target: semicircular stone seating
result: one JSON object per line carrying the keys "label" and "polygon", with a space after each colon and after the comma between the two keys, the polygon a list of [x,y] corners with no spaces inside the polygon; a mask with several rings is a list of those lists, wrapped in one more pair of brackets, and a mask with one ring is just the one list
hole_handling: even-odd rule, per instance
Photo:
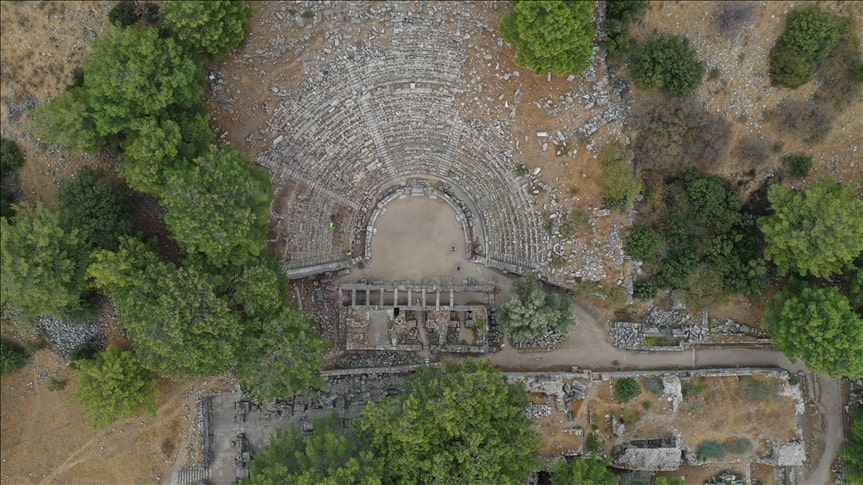
{"label": "semicircular stone seating", "polygon": [[361,257],[366,227],[376,205],[395,187],[423,178],[453,190],[451,195],[464,203],[473,235],[481,235],[481,248],[474,257],[492,267],[517,273],[541,270],[549,254],[548,236],[541,230],[541,217],[532,205],[526,188],[516,180],[509,147],[479,121],[464,122],[455,100],[467,87],[459,77],[466,60],[460,37],[430,23],[393,21],[393,49],[366,53],[322,66],[324,74],[305,84],[303,90],[291,93],[276,110],[270,125],[278,132],[272,148],[261,156],[258,162],[272,170],[277,195],[271,210],[270,243],[277,248],[291,277],[299,277],[345,268]]}

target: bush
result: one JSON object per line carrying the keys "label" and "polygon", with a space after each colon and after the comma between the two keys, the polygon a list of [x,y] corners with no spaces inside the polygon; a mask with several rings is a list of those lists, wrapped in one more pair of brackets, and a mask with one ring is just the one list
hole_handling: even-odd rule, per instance
{"label": "bush", "polygon": [[688,46],[684,38],[677,36],[659,36],[649,40],[644,44],[636,47],[632,57],[631,77],[636,86],[645,89],[664,88],[674,95],[684,95],[694,92],[701,83],[705,72],[704,65],[697,58],[696,52]]}
{"label": "bush", "polygon": [[633,258],[644,261],[653,261],[656,257],[661,239],[661,235],[645,225],[635,224],[630,230],[625,243],[626,250]]}
{"label": "bush", "polygon": [[619,308],[625,305],[626,301],[627,294],[625,289],[619,286],[615,286],[607,290],[606,293],[609,303],[615,308]]}
{"label": "bush", "polygon": [[25,159],[18,145],[15,141],[2,137],[4,138],[0,138],[0,176],[4,177],[10,172],[12,172],[23,166]]}
{"label": "bush", "polygon": [[116,4],[109,13],[109,20],[114,26],[121,27],[127,27],[136,23],[140,19],[140,15],[137,11],[136,2],[128,0],[123,0]]}
{"label": "bush", "polygon": [[820,63],[825,59],[839,39],[839,29],[837,23],[830,14],[813,5],[809,7],[795,9],[786,16],[786,28],[771,49],[769,71],[773,86],[796,88],[809,81]]}
{"label": "bush", "polygon": [[727,454],[721,443],[715,440],[705,440],[700,443],[697,450],[697,456],[703,459],[712,458],[720,459],[724,458]]}
{"label": "bush", "polygon": [[807,177],[812,165],[812,157],[801,153],[796,153],[785,156],[784,159],[790,175],[794,178],[801,179]]}
{"label": "bush", "polygon": [[637,298],[644,300],[650,300],[656,297],[658,290],[657,286],[653,280],[641,280],[635,282],[633,290],[633,295]]}
{"label": "bush", "polygon": [[17,371],[26,365],[29,357],[25,349],[11,342],[4,340],[0,340],[0,375],[8,375]]}
{"label": "bush", "polygon": [[48,387],[49,391],[59,391],[65,389],[67,384],[67,379],[59,379],[52,377],[49,378]]}
{"label": "bush", "polygon": [[591,433],[587,438],[585,443],[588,450],[593,451],[598,451],[600,446],[600,442],[598,437],[595,433]]}
{"label": "bush", "polygon": [[658,395],[662,393],[664,389],[664,386],[660,378],[653,377],[643,378],[644,387],[654,394]]}
{"label": "bush", "polygon": [[614,388],[614,396],[616,400],[622,403],[629,402],[641,394],[641,388],[637,381],[633,378],[624,378],[617,381]]}
{"label": "bush", "polygon": [[620,59],[628,56],[631,49],[631,40],[629,24],[637,20],[643,16],[647,8],[647,2],[636,0],[608,0],[606,3],[606,30],[607,38],[603,45],[611,59]]}

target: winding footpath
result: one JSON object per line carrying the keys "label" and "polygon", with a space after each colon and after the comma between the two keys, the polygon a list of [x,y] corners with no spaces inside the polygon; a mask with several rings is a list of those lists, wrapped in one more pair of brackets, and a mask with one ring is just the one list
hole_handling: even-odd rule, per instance
{"label": "winding footpath", "polygon": [[673,369],[731,367],[782,367],[793,373],[801,371],[806,373],[807,388],[806,404],[808,417],[813,421],[812,430],[814,441],[822,443],[820,447],[812,447],[807,441],[807,459],[816,461],[816,465],[807,467],[803,470],[804,476],[798,478],[798,483],[809,485],[832,484],[830,466],[843,442],[842,399],[841,382],[807,370],[801,363],[791,363],[781,352],[761,349],[735,348],[711,348],[680,352],[637,352],[622,350],[613,346],[608,340],[606,325],[584,307],[575,305],[579,323],[563,343],[553,350],[540,352],[519,351],[507,345],[500,351],[490,356],[490,360],[498,367],[507,370],[520,370],[525,371],[558,369],[574,366],[590,369],[607,369],[616,368],[624,370]]}

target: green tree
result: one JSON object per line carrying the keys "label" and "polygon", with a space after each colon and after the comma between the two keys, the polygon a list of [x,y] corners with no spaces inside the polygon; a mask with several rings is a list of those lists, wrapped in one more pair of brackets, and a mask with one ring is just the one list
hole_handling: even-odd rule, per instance
{"label": "green tree", "polygon": [[24,348],[4,339],[0,341],[0,375],[5,376],[14,373],[26,365],[29,358],[28,354]]}
{"label": "green tree", "polygon": [[235,374],[249,390],[254,395],[262,401],[268,401],[289,396],[298,390],[303,391],[308,389],[325,387],[326,383],[320,375],[320,370],[324,363],[324,353],[328,349],[321,337],[311,331],[313,319],[310,315],[284,307],[277,313],[265,318],[254,319],[244,323],[247,334],[243,340],[245,348],[241,355],[241,362]]}
{"label": "green tree", "polygon": [[131,417],[144,410],[154,416],[156,412],[155,399],[160,393],[156,385],[156,375],[142,365],[131,351],[123,351],[117,347],[111,346],[105,351],[96,355],[92,360],[77,360],[74,373],[80,377],[77,387],[71,399],[83,404],[86,422],[96,428],[105,428],[118,419]]}
{"label": "green tree", "polygon": [[856,185],[843,185],[831,179],[820,181],[804,192],[792,192],[779,185],[772,186],[767,194],[774,214],[758,219],[758,226],[764,234],[767,245],[764,256],[775,263],[783,275],[792,270],[804,276],[810,274],[824,279],[840,271],[863,252],[863,201],[855,197]]}
{"label": "green tree", "polygon": [[776,345],[791,360],[799,358],[810,368],[835,378],[843,376],[863,377],[863,320],[853,312],[847,299],[833,287],[821,288],[805,282],[793,280],[769,302],[763,317],[764,325]]}
{"label": "green tree", "polygon": [[629,402],[641,394],[641,388],[639,383],[633,378],[624,378],[619,380],[615,383],[614,390],[614,396],[616,400],[622,403]]}
{"label": "green tree", "polygon": [[631,37],[629,28],[629,24],[641,18],[646,11],[647,7],[647,2],[640,0],[608,0],[606,3],[606,23],[605,27],[607,38],[603,45],[611,59],[620,59],[628,56],[631,49]]}
{"label": "green tree", "polygon": [[88,94],[84,87],[73,87],[49,102],[41,104],[35,108],[30,116],[29,129],[35,137],[61,145],[75,152],[96,153],[106,144],[106,140],[96,127],[94,115],[88,104]]}
{"label": "green tree", "polygon": [[844,477],[847,483],[854,484],[863,484],[863,406],[858,405],[851,408],[849,413],[852,419],[851,435],[842,449],[840,453],[847,464]]}
{"label": "green tree", "polygon": [[137,356],[146,367],[172,379],[219,374],[237,363],[237,350],[240,345],[242,328],[238,316],[231,312],[228,301],[220,297],[213,285],[211,276],[188,266],[180,267],[161,262],[156,254],[144,243],[134,238],[122,237],[118,252],[97,251],[87,273],[114,301],[121,315],[119,322],[135,346]]}
{"label": "green tree", "polygon": [[592,41],[596,34],[593,24],[593,6],[592,2],[553,0],[518,1],[510,12],[502,18],[499,28],[501,35],[506,42],[515,46],[517,51],[514,61],[517,65],[527,68],[538,74],[549,72],[557,74],[572,73],[579,73],[587,69],[590,65],[589,61],[592,54]]}
{"label": "green tree", "polygon": [[620,479],[612,473],[608,468],[610,460],[600,460],[592,455],[584,457],[574,458],[568,461],[562,459],[558,466],[552,471],[551,481],[552,485],[617,485]]}
{"label": "green tree", "polygon": [[370,453],[362,450],[362,444],[354,436],[350,429],[342,426],[341,419],[337,413],[333,413],[313,421],[313,434],[305,438],[293,427],[278,431],[269,445],[256,453],[250,464],[250,485],[279,485],[283,484],[312,485],[380,485],[383,472],[383,464]]}
{"label": "green tree", "polygon": [[133,27],[122,29],[115,29],[109,35],[97,37],[92,44],[92,54],[85,67],[85,81],[86,97],[98,134],[103,136],[126,132],[131,129],[136,121],[164,113],[191,108],[200,103],[204,95],[205,73],[201,63],[187,54],[173,39],[160,37],[156,29],[143,30]]}
{"label": "green tree", "polygon": [[2,308],[11,308],[20,312],[22,323],[39,314],[46,314],[59,319],[79,316],[84,307],[82,297],[88,289],[81,266],[86,255],[77,229],[64,230],[60,223],[59,213],[39,206],[35,208],[19,206],[12,225],[4,218],[0,218],[0,266],[2,270],[2,284],[0,290]]}
{"label": "green tree", "polygon": [[818,66],[827,56],[839,40],[839,27],[831,14],[822,10],[814,5],[793,10],[786,16],[786,28],[771,49],[769,71],[772,85],[795,88],[809,81]]}
{"label": "green tree", "polygon": [[661,477],[656,477],[655,482],[654,480],[654,485],[686,485],[685,479],[678,477],[673,478]]}
{"label": "green tree", "polygon": [[230,264],[240,265],[261,253],[264,247],[269,221],[269,207],[272,200],[272,192],[269,174],[265,169],[252,166],[240,152],[230,149],[221,152],[214,149],[208,154],[195,160],[195,164],[173,169],[167,175],[166,191],[161,196],[162,202],[169,208],[164,221],[179,244],[186,250],[203,253],[211,264],[220,267]]}
{"label": "green tree", "polygon": [[59,199],[62,205],[60,212],[60,224],[67,230],[77,229],[83,243],[87,248],[117,250],[119,237],[128,234],[131,228],[131,207],[129,199],[119,187],[105,180],[105,175],[103,170],[82,167],[72,180],[63,182],[59,190]]}
{"label": "green tree", "polygon": [[635,47],[632,57],[632,64],[630,74],[634,83],[642,89],[664,88],[674,95],[684,95],[694,92],[701,83],[704,75],[704,65],[697,57],[697,53],[687,43],[684,38],[677,36],[660,36],[649,39],[646,43]]}
{"label": "green tree", "polygon": [[530,422],[522,413],[529,401],[523,385],[508,384],[505,376],[486,360],[447,361],[440,367],[423,367],[406,384],[398,398],[389,397],[379,402],[367,404],[364,416],[356,423],[362,438],[370,440],[372,452],[384,461],[384,483],[413,484],[421,483],[520,484],[537,466],[537,459],[534,453],[541,441],[539,434],[529,428]]}
{"label": "green tree", "polygon": [[201,51],[214,60],[220,60],[242,44],[245,34],[245,25],[254,13],[246,6],[245,0],[234,0],[184,1],[168,0],[161,10],[165,25],[176,31],[180,41],[195,51]]}
{"label": "green tree", "polygon": [[550,331],[556,331],[564,333],[577,322],[568,297],[560,297],[544,291],[540,282],[533,274],[528,274],[519,279],[515,286],[514,294],[504,305],[497,315],[497,321],[506,332],[514,341],[521,342],[544,336]]}

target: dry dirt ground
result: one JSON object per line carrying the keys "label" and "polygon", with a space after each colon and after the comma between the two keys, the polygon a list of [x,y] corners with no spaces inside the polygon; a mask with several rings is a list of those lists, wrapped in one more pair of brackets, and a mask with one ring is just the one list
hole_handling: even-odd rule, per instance
{"label": "dry dirt ground", "polygon": [[[46,375],[68,376],[68,369],[43,351],[25,371],[2,379],[2,482],[7,483],[74,482],[151,483],[166,475],[184,447],[179,438],[193,433],[189,408],[201,383],[163,383],[158,417],[125,420],[107,431],[95,432],[81,423],[79,406],[66,400],[75,382],[62,391],[47,391]],[[722,2],[652,2],[646,16],[632,30],[637,39],[653,32],[686,34],[710,68],[718,68],[719,77],[707,81],[697,94],[709,112],[718,114],[731,123],[734,139],[752,133],[782,144],[781,153],[802,150],[816,159],[810,177],[798,184],[803,187],[824,176],[863,181],[859,134],[863,132],[863,101],[858,100],[841,113],[827,139],[811,147],[773,130],[762,121],[762,113],[785,99],[807,100],[815,90],[814,82],[792,92],[770,87],[766,74],[767,53],[782,28],[784,13],[803,2],[755,2],[753,20],[729,41],[718,35],[713,20]],[[87,54],[90,40],[110,29],[107,18],[112,2],[0,2],[0,133],[18,142],[28,161],[19,174],[24,198],[54,204],[58,180],[71,176],[80,165],[112,166],[117,162],[104,156],[76,155],[31,138],[25,128],[27,110],[59,94],[70,81],[70,73]],[[514,49],[478,38],[465,70],[484,84],[487,91],[510,100],[520,87],[520,113],[510,130],[519,142],[520,157],[530,168],[541,167],[540,180],[558,189],[568,207],[589,210],[601,205],[596,181],[601,169],[586,141],[573,142],[574,157],[560,159],[553,151],[543,152],[534,135],[538,131],[573,128],[536,107],[534,103],[557,99],[573,88],[562,76],[534,76],[512,64]],[[587,326],[590,315],[586,310],[582,324],[557,353],[527,355],[508,350],[495,356],[498,364],[505,367],[564,367],[573,363],[631,366],[693,365],[688,355],[648,356],[608,352],[603,325],[608,312]],[[269,86],[298,83],[305,78],[301,59],[291,57],[275,66],[263,60],[244,60],[244,51],[211,68],[222,71],[252,107],[276,103]],[[242,116],[210,100],[210,106],[217,109],[213,121],[225,141],[250,154],[260,150],[252,140],[267,121],[264,109],[244,110]],[[257,12],[251,23],[246,54],[264,46],[275,36],[297,33],[271,31],[269,23],[259,21],[287,9],[277,2],[250,2]],[[736,351],[699,351],[698,364],[757,361],[787,363],[781,356]],[[493,27],[510,6],[501,1],[497,10],[489,3],[472,3],[472,15]],[[728,313],[745,322],[759,321],[760,304],[742,300],[727,307]],[[863,19],[863,3],[833,1],[820,3],[827,10]],[[593,147],[625,139],[629,133],[602,128],[592,137]],[[781,166],[778,155],[758,169],[747,187],[753,188]],[[326,46],[323,28],[314,28],[307,44],[315,52]],[[732,178],[747,168],[728,163],[717,171]],[[521,70],[520,84],[502,82],[500,73]],[[570,113],[566,123],[584,122],[592,113]],[[489,123],[496,121],[491,114],[479,110],[473,115]],[[297,18],[303,10],[301,3],[287,4]],[[637,103],[652,95],[634,90]],[[600,232],[611,223],[608,219],[595,222]],[[606,279],[613,282],[621,273],[613,270]],[[542,205],[548,196],[542,193],[536,200]],[[594,341],[598,347],[583,346]],[[623,221],[623,214],[611,218]]]}

